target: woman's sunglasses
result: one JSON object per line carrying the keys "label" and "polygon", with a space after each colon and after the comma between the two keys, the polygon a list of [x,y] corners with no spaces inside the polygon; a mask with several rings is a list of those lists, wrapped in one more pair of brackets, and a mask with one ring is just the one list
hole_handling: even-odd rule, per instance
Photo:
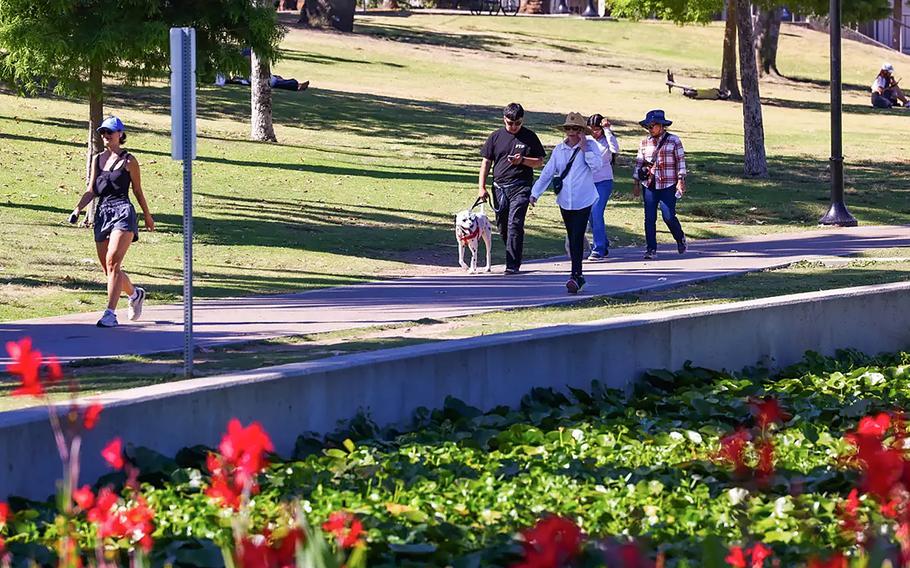
{"label": "woman's sunglasses", "polygon": [[565,126],[565,131],[570,132],[579,132],[583,130],[581,127],[575,126],[567,126],[566,128]]}
{"label": "woman's sunglasses", "polygon": [[110,135],[114,132],[112,130],[105,128],[102,128],[98,130],[101,135]]}

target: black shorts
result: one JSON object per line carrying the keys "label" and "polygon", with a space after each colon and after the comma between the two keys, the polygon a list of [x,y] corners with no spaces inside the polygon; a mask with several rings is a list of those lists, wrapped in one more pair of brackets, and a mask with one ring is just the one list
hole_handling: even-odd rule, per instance
{"label": "black shorts", "polygon": [[103,203],[97,208],[94,221],[94,236],[96,242],[103,242],[109,240],[112,231],[117,230],[133,233],[133,243],[139,239],[138,228],[138,219],[134,206],[129,202],[117,202],[115,203]]}

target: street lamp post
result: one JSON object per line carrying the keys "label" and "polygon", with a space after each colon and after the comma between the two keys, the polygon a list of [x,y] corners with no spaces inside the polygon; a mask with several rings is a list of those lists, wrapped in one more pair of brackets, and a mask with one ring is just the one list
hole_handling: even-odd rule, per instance
{"label": "street lamp post", "polygon": [[556,8],[555,13],[560,14],[566,14],[570,11],[568,6],[566,2],[566,0],[559,0],[559,4]]}
{"label": "street lamp post", "polygon": [[819,220],[819,224],[825,225],[848,226],[857,226],[857,221],[849,212],[844,202],[844,188],[842,134],[842,91],[841,68],[841,0],[830,0],[829,26],[830,38],[830,87],[831,153],[830,162],[831,180],[830,207],[827,213]]}

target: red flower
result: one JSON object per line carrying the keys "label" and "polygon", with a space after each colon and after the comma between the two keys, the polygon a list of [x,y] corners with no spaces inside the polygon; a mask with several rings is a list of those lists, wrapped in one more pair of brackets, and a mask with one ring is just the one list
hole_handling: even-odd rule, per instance
{"label": "red flower", "polygon": [[296,553],[298,544],[305,545],[305,532],[299,527],[295,527],[282,539],[277,548],[274,549],[273,558],[278,566],[282,568],[296,568]]}
{"label": "red flower", "polygon": [[99,537],[103,539],[108,538],[120,539],[127,538],[132,542],[137,543],[147,552],[151,550],[153,543],[151,536],[154,529],[152,522],[154,518],[154,513],[142,496],[138,497],[132,507],[117,506],[118,498],[108,487],[100,492],[95,505],[88,513],[87,518],[97,525]]}
{"label": "red flower", "polygon": [[769,425],[773,423],[781,423],[789,420],[791,416],[783,410],[776,399],[768,397],[762,400],[752,400],[750,403],[751,408],[757,419],[759,425],[763,430]]}
{"label": "red flower", "polygon": [[239,552],[240,556],[240,566],[252,568],[270,568],[269,549],[268,543],[266,539],[263,535],[254,535],[245,537],[241,540]]}
{"label": "red flower", "polygon": [[824,561],[817,558],[811,558],[808,564],[808,568],[847,568],[848,566],[847,560],[841,552],[837,552]]}
{"label": "red flower", "polygon": [[252,494],[258,493],[258,486],[255,481],[257,475],[263,471],[267,464],[265,453],[275,451],[271,441],[259,423],[254,422],[247,427],[243,427],[239,420],[233,418],[228,425],[228,431],[224,436],[219,446],[220,457],[211,453],[207,458],[207,467],[212,475],[212,481],[206,493],[211,497],[221,501],[224,506],[233,507],[236,511],[240,506],[241,496],[247,487]]}
{"label": "red flower", "polygon": [[857,434],[873,437],[879,439],[883,438],[891,423],[891,417],[886,413],[881,413],[874,417],[868,416],[861,419],[857,429]]}
{"label": "red flower", "polygon": [[117,496],[108,486],[100,490],[94,505],[87,513],[88,520],[97,524],[107,517],[110,511],[118,500]]}
{"label": "red flower", "polygon": [[10,516],[10,509],[8,504],[4,502],[0,502],[0,525],[6,524],[8,519]]}
{"label": "red flower", "polygon": [[115,438],[102,450],[101,455],[110,466],[118,470],[122,469],[124,465],[124,461],[122,453],[122,440],[118,437]]}
{"label": "red flower", "polygon": [[841,525],[844,530],[849,533],[854,534],[862,531],[863,527],[858,518],[859,499],[858,495],[858,491],[855,487],[849,494],[847,500],[841,505]]}
{"label": "red flower", "polygon": [[84,511],[91,509],[94,503],[95,497],[89,486],[87,485],[73,491],[73,499],[77,506]]}
{"label": "red flower", "polygon": [[103,405],[98,402],[93,402],[85,411],[83,417],[83,425],[86,430],[91,430],[95,427],[103,409]]}
{"label": "red flower", "polygon": [[758,462],[756,468],[756,470],[761,477],[766,477],[772,474],[774,469],[774,446],[770,439],[766,440],[762,440],[756,444],[756,448],[758,455]]}
{"label": "red flower", "polygon": [[572,561],[579,553],[582,540],[581,530],[571,520],[556,516],[549,516],[542,519],[533,527],[522,532],[524,539],[523,545],[525,556],[523,561],[512,568],[559,568]]}
{"label": "red flower", "polygon": [[39,376],[39,371],[42,361],[41,352],[32,350],[32,343],[30,338],[26,337],[18,342],[7,342],[6,347],[13,362],[7,366],[7,371],[12,374],[20,376],[21,385],[10,394],[16,396],[39,396],[44,393]]}
{"label": "red flower", "polygon": [[333,535],[340,547],[345,549],[352,548],[362,543],[360,537],[363,533],[362,523],[351,514],[346,512],[335,512],[330,515],[328,520],[323,525],[323,530]]}
{"label": "red flower", "polygon": [[716,456],[733,464],[736,474],[743,474],[747,472],[749,468],[745,463],[745,452],[747,443],[751,437],[747,431],[739,428],[737,431],[724,437],[720,440],[721,448]]}
{"label": "red flower", "polygon": [[296,551],[298,542],[303,542],[304,534],[301,528],[293,528],[280,542],[276,542],[268,531],[264,531],[264,534],[245,537],[241,540],[240,553],[240,566],[251,568],[296,568]]}
{"label": "red flower", "polygon": [[773,555],[773,551],[760,542],[753,545],[750,551],[752,562],[751,564],[752,568],[763,568],[765,559]]}
{"label": "red flower", "polygon": [[239,511],[241,499],[241,492],[236,490],[231,482],[222,475],[214,475],[209,487],[206,491],[206,495],[222,503],[222,506],[232,508]]}
{"label": "red flower", "polygon": [[58,359],[54,356],[50,356],[46,364],[48,372],[48,377],[49,381],[53,383],[57,382],[63,378],[63,374],[61,366]]}
{"label": "red flower", "polygon": [[730,548],[729,554],[725,557],[725,561],[731,566],[735,568],[746,568],[746,557],[742,548],[738,546],[735,546]]}
{"label": "red flower", "polygon": [[254,422],[244,428],[236,418],[230,421],[228,425],[228,431],[219,445],[219,451],[226,461],[234,467],[234,474],[239,485],[245,485],[266,467],[265,453],[275,451],[271,440],[258,422]]}

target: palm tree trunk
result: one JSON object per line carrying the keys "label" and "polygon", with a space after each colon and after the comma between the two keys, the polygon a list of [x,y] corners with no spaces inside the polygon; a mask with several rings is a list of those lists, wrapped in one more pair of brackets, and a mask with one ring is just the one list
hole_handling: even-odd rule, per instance
{"label": "palm tree trunk", "polygon": [[749,0],[737,0],[737,22],[739,42],[739,54],[743,101],[744,133],[744,174],[748,177],[768,178],[768,171],[764,140],[762,113],[759,89],[758,74],[755,55],[752,20]]}

